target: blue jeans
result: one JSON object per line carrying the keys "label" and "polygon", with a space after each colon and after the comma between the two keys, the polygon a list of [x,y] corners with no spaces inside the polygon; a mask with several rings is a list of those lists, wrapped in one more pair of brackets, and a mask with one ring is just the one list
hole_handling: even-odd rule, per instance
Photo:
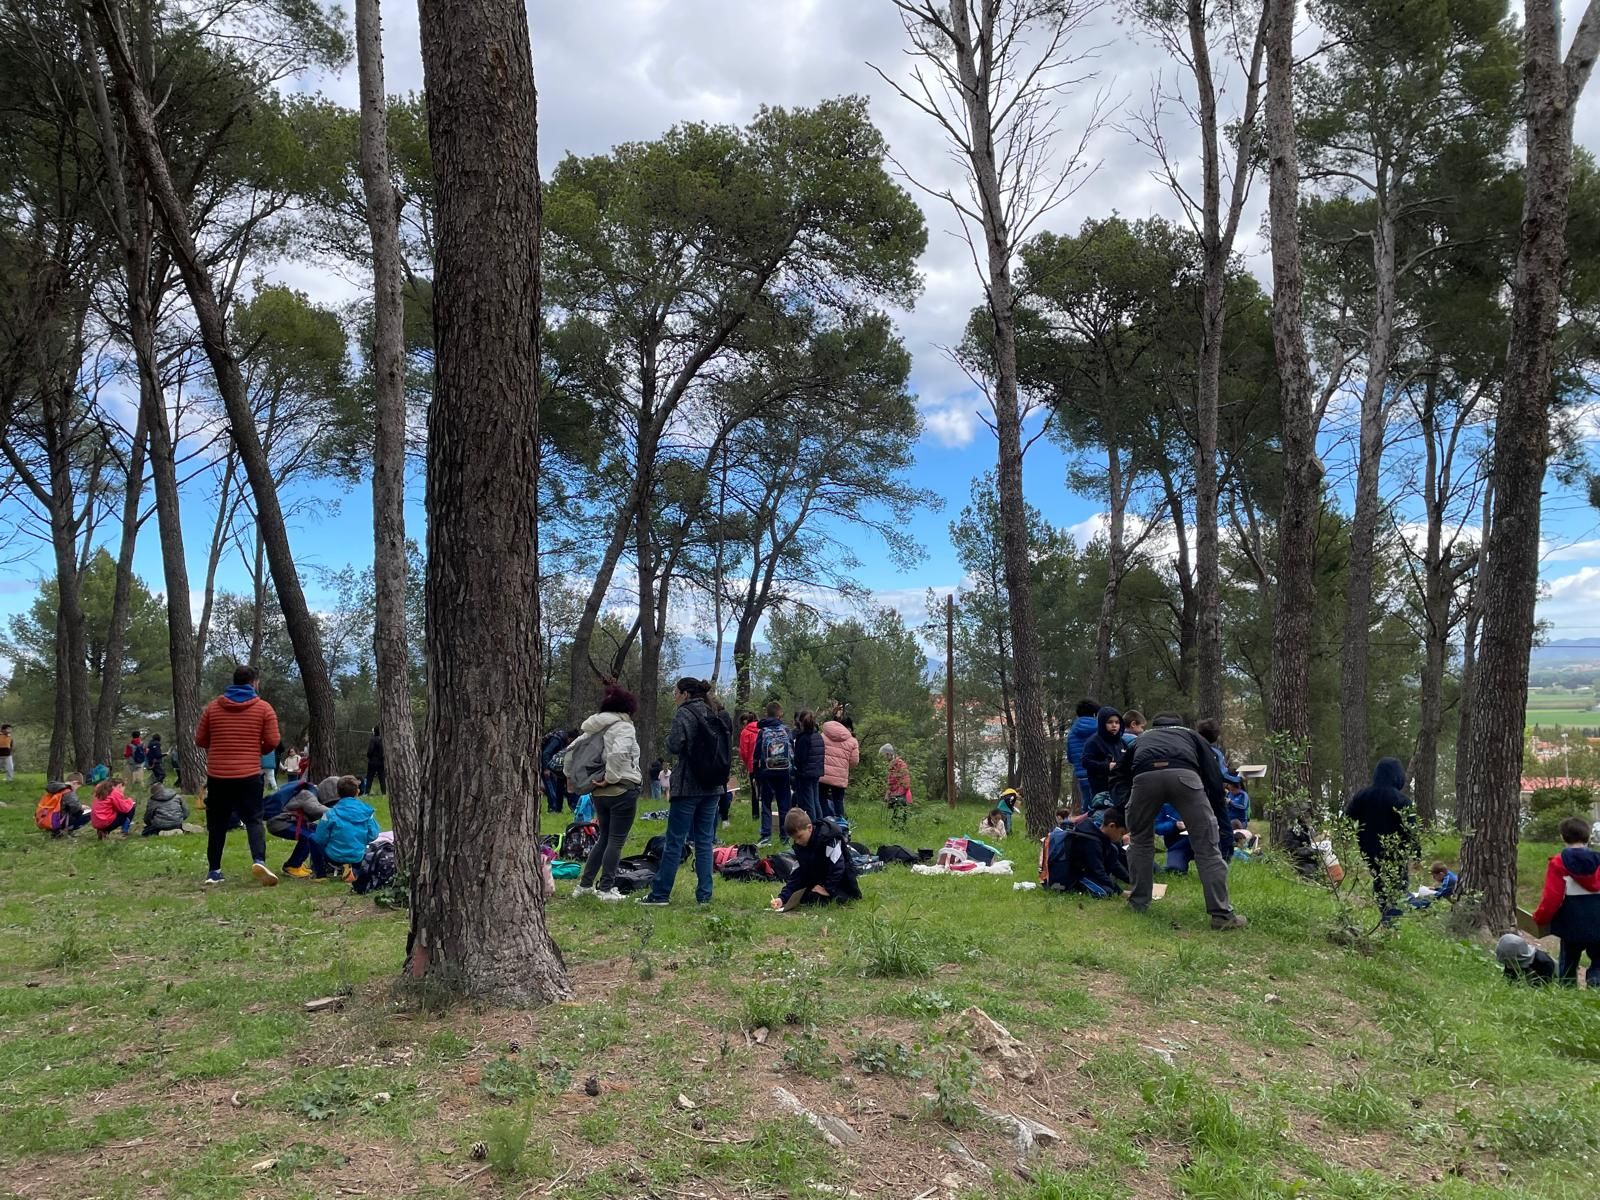
{"label": "blue jeans", "polygon": [[665,900],[670,896],[682,859],[686,843],[692,837],[695,844],[695,865],[697,878],[696,899],[698,903],[708,903],[712,897],[713,879],[713,849],[716,831],[721,794],[673,798],[670,802],[665,844],[660,864],[649,894],[650,900]]}
{"label": "blue jeans", "polygon": [[565,781],[564,776],[553,774],[542,776],[542,785],[549,813],[560,813],[562,810],[565,791]]}
{"label": "blue jeans", "polygon": [[783,831],[783,820],[792,804],[791,782],[787,774],[762,775],[757,782],[761,798],[761,837],[766,840],[772,836],[772,808],[775,803],[778,810],[779,835],[787,840]]}
{"label": "blue jeans", "polygon": [[836,820],[845,820],[844,802],[847,789],[835,785],[821,784],[819,790],[819,808],[823,816],[830,817]]}
{"label": "blue jeans", "polygon": [[819,788],[819,780],[813,779],[796,778],[793,790],[793,804],[804,809],[814,824],[827,814],[820,809]]}
{"label": "blue jeans", "polygon": [[1188,836],[1176,840],[1166,848],[1165,870],[1169,872],[1187,874],[1190,865],[1196,858]]}

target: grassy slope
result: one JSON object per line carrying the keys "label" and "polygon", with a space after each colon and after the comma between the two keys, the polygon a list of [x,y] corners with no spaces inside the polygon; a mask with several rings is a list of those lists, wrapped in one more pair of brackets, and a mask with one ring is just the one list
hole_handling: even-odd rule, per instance
{"label": "grassy slope", "polygon": [[[0,1191],[30,1197],[558,1196],[752,1197],[815,1194],[818,1181],[883,1196],[1115,1197],[1587,1196],[1600,1134],[1595,1078],[1600,1022],[1587,995],[1510,989],[1481,951],[1445,939],[1436,914],[1415,919],[1368,957],[1328,943],[1329,905],[1319,892],[1254,863],[1234,869],[1235,900],[1254,922],[1242,937],[1210,934],[1194,880],[1180,881],[1144,920],[1118,905],[1012,891],[1010,879],[922,879],[900,870],[867,878],[868,900],[846,913],[777,917],[763,911],[771,888],[721,883],[710,911],[695,910],[684,878],[668,911],[559,899],[551,919],[578,986],[578,1002],[539,1012],[428,1011],[427,997],[393,990],[405,920],[330,884],[244,885],[240,835],[230,843],[228,888],[202,890],[203,838],[48,842],[30,828],[36,778],[0,790],[0,1031]],[[1032,1085],[986,1078],[951,1029],[956,1013],[977,1004],[1035,1049],[1046,1070]],[[1065,1136],[1021,1181],[1001,1133],[973,1117],[972,1100],[1050,1123]],[[829,1150],[769,1099],[775,1083],[848,1120],[867,1140],[849,1155]],[[863,840],[929,845],[953,826],[942,811],[920,811],[908,837],[892,840],[861,805]],[[344,1011],[306,1015],[305,999],[348,991]],[[1019,835],[1010,847],[1027,879],[1037,852]],[[504,1170],[474,1163],[468,1148],[482,1138]],[[994,1173],[961,1166],[956,1141]],[[1530,888],[1543,851],[1524,853]]]}

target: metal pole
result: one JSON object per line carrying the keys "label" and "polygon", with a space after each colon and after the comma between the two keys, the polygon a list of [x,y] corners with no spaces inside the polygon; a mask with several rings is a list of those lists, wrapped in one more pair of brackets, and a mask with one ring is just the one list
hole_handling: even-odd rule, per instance
{"label": "metal pole", "polygon": [[947,765],[946,779],[948,807],[956,807],[954,714],[955,698],[953,641],[953,595],[947,595],[946,615],[947,619],[947,659],[946,716]]}

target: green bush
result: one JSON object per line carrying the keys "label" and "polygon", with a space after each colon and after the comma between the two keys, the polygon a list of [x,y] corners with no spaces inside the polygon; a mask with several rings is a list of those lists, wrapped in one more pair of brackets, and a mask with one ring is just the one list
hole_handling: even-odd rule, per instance
{"label": "green bush", "polygon": [[1529,804],[1529,816],[1525,831],[1526,838],[1542,840],[1559,840],[1559,824],[1567,817],[1576,815],[1590,821],[1594,802],[1593,790],[1586,786],[1573,785],[1564,787],[1549,787],[1537,789],[1532,793]]}

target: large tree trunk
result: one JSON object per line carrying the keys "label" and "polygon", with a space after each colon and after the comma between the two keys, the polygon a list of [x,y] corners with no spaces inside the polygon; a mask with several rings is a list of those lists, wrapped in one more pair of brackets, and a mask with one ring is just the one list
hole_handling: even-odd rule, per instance
{"label": "large tree trunk", "polygon": [[[67,757],[70,752],[71,700],[68,689],[57,684],[53,692],[52,726],[47,755],[47,777],[52,780],[61,780],[68,774]],[[64,612],[58,607],[55,625],[54,648],[55,675],[58,681],[66,678],[69,660]]]}
{"label": "large tree trunk", "polygon": [[1279,558],[1269,685],[1266,707],[1274,801],[1270,814],[1274,840],[1281,845],[1297,810],[1310,801],[1310,661],[1315,601],[1314,568],[1316,527],[1322,472],[1316,453],[1316,422],[1302,314],[1304,280],[1298,236],[1298,170],[1292,76],[1295,0],[1269,0],[1265,118],[1269,158],[1269,212],[1273,278],[1273,336],[1280,381],[1283,500],[1278,523]]}
{"label": "large tree trunk", "polygon": [[1360,405],[1359,453],[1347,580],[1341,671],[1341,758],[1343,791],[1347,795],[1364,786],[1370,775],[1368,718],[1371,707],[1368,692],[1373,570],[1382,504],[1379,488],[1388,406],[1387,392],[1394,331],[1396,295],[1395,229],[1392,208],[1397,202],[1380,179],[1378,220],[1373,231],[1374,308],[1367,350],[1367,372]]}
{"label": "large tree trunk", "polygon": [[1496,700],[1475,714],[1464,788],[1473,823],[1462,848],[1462,886],[1483,896],[1481,923],[1492,931],[1514,925],[1525,702],[1537,595],[1541,500],[1548,455],[1554,353],[1566,256],[1565,232],[1571,183],[1573,112],[1600,48],[1600,0],[1589,4],[1564,64],[1560,55],[1560,18],[1557,0],[1525,0],[1526,187],[1512,303],[1512,320],[1505,383],[1498,410],[1493,449],[1496,501],[1482,577],[1483,612],[1475,691]]}
{"label": "large tree trunk", "polygon": [[415,850],[415,826],[421,768],[411,705],[410,655],[406,623],[407,562],[405,528],[405,418],[402,261],[398,237],[399,202],[389,169],[380,0],[354,0],[361,111],[360,158],[368,224],[373,243],[375,328],[372,356],[375,420],[373,462],[375,620],[374,643],[380,720],[384,738],[386,783],[400,864],[407,869]]}
{"label": "large tree trunk", "polygon": [[1169,517],[1172,523],[1176,547],[1173,565],[1179,592],[1177,669],[1175,683],[1178,691],[1193,704],[1198,705],[1199,697],[1193,685],[1197,669],[1198,609],[1192,564],[1187,534],[1187,524],[1182,497],[1170,469],[1163,468],[1161,473]]}
{"label": "large tree trunk", "polygon": [[183,278],[255,502],[258,526],[264,539],[278,600],[295,654],[310,713],[312,747],[319,758],[308,766],[308,775],[332,764],[337,742],[333,691],[316,621],[301,587],[270,465],[258,433],[237,359],[229,344],[224,319],[210,272],[197,254],[185,206],[178,195],[155,129],[151,103],[145,95],[113,0],[92,0],[97,31],[107,54],[117,98],[127,129],[128,143],[140,167],[167,238],[169,248]]}
{"label": "large tree trunk", "polygon": [[658,588],[665,589],[667,581],[659,576],[659,562],[651,537],[651,506],[647,498],[635,515],[636,556],[638,584],[640,671],[635,722],[641,762],[652,762],[658,755],[658,737],[657,718],[662,631],[658,626]]}
{"label": "large tree trunk", "polygon": [[220,481],[218,505],[208,552],[201,611],[196,638],[196,661],[203,664],[208,647],[214,606],[216,577],[228,538],[233,516],[238,506],[238,500],[229,496],[234,489],[235,453],[230,443]]}
{"label": "large tree trunk", "polygon": [[[1058,798],[1051,787],[1048,746],[1045,732],[1042,675],[1032,587],[1032,557],[1022,483],[1023,453],[1018,387],[1015,316],[1011,272],[1011,237],[994,154],[994,121],[989,90],[978,81],[978,50],[972,40],[967,0],[951,0],[951,27],[956,33],[955,54],[970,138],[967,153],[980,200],[986,256],[988,310],[992,322],[995,363],[994,402],[998,448],[998,504],[1014,657],[1019,760],[1018,777],[1029,836],[1043,838],[1054,825]],[[988,55],[996,49],[986,45],[980,53]]]}
{"label": "large tree trunk", "polygon": [[1123,482],[1122,460],[1115,444],[1114,432],[1108,430],[1107,481],[1109,501],[1107,559],[1108,563],[1107,581],[1102,593],[1094,657],[1087,694],[1099,698],[1104,694],[1110,672],[1113,627],[1116,621],[1120,588],[1126,567],[1125,521],[1126,517],[1127,486]]}
{"label": "large tree trunk", "polygon": [[[86,618],[82,610],[73,470],[72,422],[70,412],[75,394],[76,370],[52,385],[45,399],[45,438],[49,475],[49,520],[55,560],[62,635],[67,656],[65,683],[68,697],[69,739],[76,770],[87,770],[95,762],[86,640]],[[58,676],[58,689],[64,683]]]}
{"label": "large tree trunk", "polygon": [[538,848],[540,704],[537,526],[539,351],[539,184],[536,151],[536,103],[526,10],[520,0],[421,0],[421,40],[437,206],[435,304],[436,385],[429,418],[427,601],[428,705],[409,949],[411,974],[431,976],[466,994],[508,1003],[546,1003],[571,996],[565,965],[546,927]]}
{"label": "large tree trunk", "polygon": [[93,756],[98,761],[108,761],[113,748],[114,728],[120,705],[127,633],[131,610],[133,563],[140,523],[140,510],[144,487],[146,433],[144,413],[141,407],[130,444],[124,492],[121,533],[112,602],[101,672],[98,701],[93,724]]}

